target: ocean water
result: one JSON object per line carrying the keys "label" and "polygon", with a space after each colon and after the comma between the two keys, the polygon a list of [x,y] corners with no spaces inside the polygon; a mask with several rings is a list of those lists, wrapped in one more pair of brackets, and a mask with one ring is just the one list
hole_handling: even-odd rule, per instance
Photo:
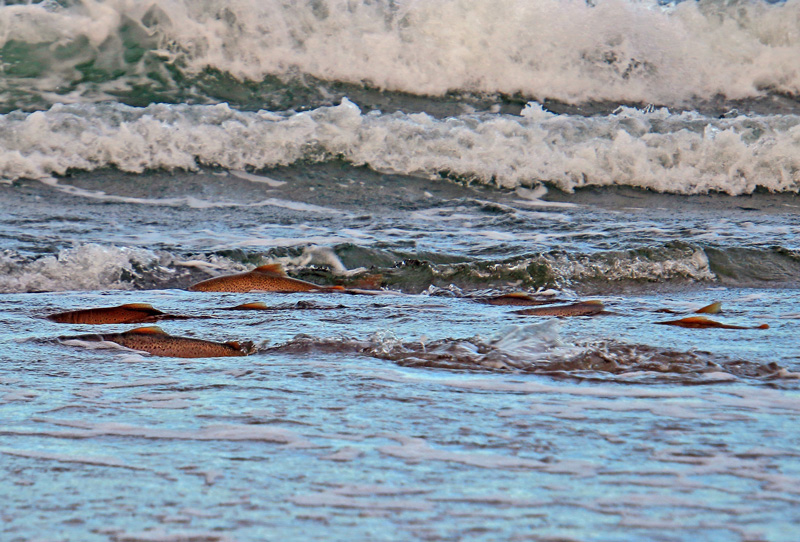
{"label": "ocean water", "polygon": [[[800,308],[800,1],[465,0],[153,1],[0,1],[0,480],[0,541],[194,542],[282,540],[795,541],[800,520],[800,359],[797,334]],[[169,334],[220,341],[254,341],[257,351],[246,357],[189,359],[153,356],[106,343],[58,338],[125,331],[137,325],[56,324],[45,317],[55,312],[142,302],[185,318],[158,323]],[[206,293],[186,290],[195,282],[278,262],[296,279],[348,288],[349,293]],[[518,314],[527,307],[486,304],[487,297],[519,291],[564,303],[596,299],[606,307],[599,315],[564,318]],[[745,329],[690,329],[663,325],[717,301],[723,311],[708,318]],[[267,311],[225,311],[246,302],[264,302]]]}

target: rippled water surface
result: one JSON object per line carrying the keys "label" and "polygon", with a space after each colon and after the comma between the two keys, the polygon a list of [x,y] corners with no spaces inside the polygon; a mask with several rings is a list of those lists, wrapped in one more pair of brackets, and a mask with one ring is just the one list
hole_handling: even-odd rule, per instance
{"label": "rippled water surface", "polygon": [[[313,0],[0,1],[0,481],[0,542],[254,542],[266,540],[525,540],[555,542],[795,542],[800,521],[799,357],[800,229],[800,1],[522,0]],[[209,358],[157,357],[117,345],[121,332],[158,324],[173,340],[149,330],[148,340],[197,347],[196,339],[254,345],[249,356]],[[325,293],[213,293],[189,290],[199,281],[265,267],[323,287]],[[46,319],[52,313],[146,302],[175,318],[128,325],[63,324]],[[241,352],[229,344],[203,347],[222,353]],[[264,303],[258,310],[229,310],[244,303]]]}
{"label": "rippled water surface", "polygon": [[[9,540],[261,540],[265,537],[391,540],[793,540],[798,519],[798,396],[796,196],[763,194],[748,198],[660,196],[634,191],[535,194],[381,176],[350,168],[317,167],[261,172],[274,186],[222,173],[140,175],[135,183],[119,172],[60,179],[57,186],[27,180],[4,186],[2,338],[6,353],[0,371],[3,538]],[[53,312],[145,301],[168,313],[197,317],[158,324],[172,335],[256,342],[257,352],[247,358],[161,359],[99,342],[59,342],[56,337],[122,331],[136,326],[56,324],[43,318]],[[269,262],[282,261],[292,274],[312,281],[379,288],[378,295],[185,292],[196,280]],[[565,301],[591,298],[604,302],[607,314],[563,319],[515,314],[519,307],[479,303],[491,294],[539,286]],[[686,329],[655,324],[684,316],[713,301],[723,302],[715,321],[765,329]],[[168,200],[191,195],[199,201],[238,200],[220,208]],[[227,312],[224,308],[260,300],[271,310]],[[195,184],[213,174],[221,183]]]}
{"label": "rippled water surface", "polygon": [[[178,335],[257,339],[263,352],[248,357],[187,360],[148,357],[134,352],[65,346],[42,339],[86,327],[60,325],[36,319],[56,301],[62,306],[131,301],[131,293],[5,295],[7,340],[11,345],[2,373],[5,535],[11,541],[35,537],[45,523],[55,539],[114,540],[162,540],[186,531],[192,540],[256,540],[268,533],[291,537],[397,539],[508,538],[536,539],[555,536],[589,540],[792,539],[797,518],[797,438],[793,435],[800,408],[794,375],[780,370],[757,377],[737,376],[723,365],[690,374],[631,371],[613,376],[598,370],[540,376],[507,369],[411,367],[376,358],[403,340],[424,345],[446,337],[503,337],[500,349],[531,364],[587,350],[578,344],[620,328],[616,341],[646,340],[711,360],[704,348],[734,341],[716,352],[767,363],[776,353],[759,351],[766,334],[777,344],[790,342],[791,321],[772,318],[770,331],[682,330],[654,336],[651,315],[607,316],[555,325],[507,315],[505,309],[445,298],[414,296],[375,304],[374,298],[346,297],[343,308],[278,311],[223,318],[212,307],[239,301],[242,295],[209,295],[202,300],[182,291],[152,291],[145,297],[165,309],[216,314],[216,319],[173,322],[162,326]],[[293,348],[298,334],[336,339],[332,344]],[[626,312],[657,301],[644,298],[618,304]],[[796,352],[778,349],[778,359],[797,368]],[[761,292],[779,306],[782,291]],[[261,294],[268,302],[285,303],[286,296]],[[356,342],[373,349],[371,356],[347,345]],[[449,349],[465,361],[474,351]],[[504,325],[518,325],[516,338]]]}

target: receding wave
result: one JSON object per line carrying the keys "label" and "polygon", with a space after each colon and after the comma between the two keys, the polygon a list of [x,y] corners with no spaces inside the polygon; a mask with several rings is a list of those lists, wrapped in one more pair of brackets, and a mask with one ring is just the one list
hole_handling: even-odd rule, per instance
{"label": "receding wave", "polygon": [[622,382],[676,382],[689,383],[727,382],[741,378],[771,378],[796,377],[777,364],[725,359],[713,356],[707,352],[683,351],[645,345],[620,343],[612,341],[566,345],[559,338],[558,323],[551,322],[521,326],[510,326],[493,337],[448,338],[429,342],[403,342],[390,333],[382,332],[362,340],[344,337],[327,339],[301,335],[283,344],[268,348],[266,352],[289,354],[328,353],[335,354],[358,354],[391,361],[401,366],[457,371],[504,371],[544,374],[560,377],[612,380]]}
{"label": "receding wave", "polygon": [[200,254],[178,254],[169,251],[87,244],[63,249],[51,254],[22,254],[8,249],[0,254],[0,292],[33,292],[40,291],[146,289],[186,288],[196,282],[215,276],[241,272],[269,262],[281,262],[292,276],[322,285],[339,285],[349,288],[381,289],[406,293],[425,293],[472,297],[481,293],[552,288],[605,293],[624,290],[650,289],[657,285],[717,284],[742,287],[787,287],[800,285],[800,253],[783,248],[759,249],[701,247],[684,243],[673,243],[668,245],[616,251],[600,251],[586,254],[555,251],[523,255],[500,260],[456,259],[446,254],[402,252],[343,244],[330,248],[279,247],[262,252],[252,252],[239,249]]}
{"label": "receding wave", "polygon": [[[525,0],[447,0],[428,2],[321,0],[298,2],[239,0],[129,2],[114,0],[98,3],[73,0],[3,3],[0,7],[0,45],[6,89],[1,93],[6,110],[40,108],[52,103],[114,99],[141,106],[156,101],[201,103],[207,100],[294,107],[294,94],[307,104],[322,99],[341,83],[433,96],[462,93],[496,93],[577,103],[600,99],[618,102],[673,104],[720,94],[730,99],[753,97],[767,92],[800,95],[800,77],[796,60],[800,55],[800,5],[796,2],[720,1],[679,2],[603,0],[597,2],[548,0],[532,3]],[[315,90],[313,81],[327,81],[326,89]]]}
{"label": "receding wave", "polygon": [[320,162],[341,159],[355,165],[366,165],[377,171],[432,177],[443,177],[510,188],[548,182],[567,192],[579,187],[625,185],[672,193],[692,194],[716,191],[734,195],[751,193],[757,189],[792,191],[800,190],[800,115],[708,117],[697,113],[673,114],[667,110],[622,108],[610,115],[590,117],[551,114],[532,102],[518,116],[470,114],[440,119],[424,114],[364,112],[346,99],[339,105],[301,113],[243,112],[226,106],[153,105],[143,108],[112,104],[57,105],[48,110],[31,113],[14,112],[0,117],[0,177],[44,179],[73,171],[113,167],[130,172],[158,169],[195,169],[204,165],[240,170],[273,167],[305,161]]}

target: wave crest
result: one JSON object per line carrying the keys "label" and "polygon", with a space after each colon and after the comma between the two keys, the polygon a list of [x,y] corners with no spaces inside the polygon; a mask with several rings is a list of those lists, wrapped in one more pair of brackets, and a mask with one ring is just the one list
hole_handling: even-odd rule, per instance
{"label": "wave crest", "polygon": [[671,4],[655,1],[602,0],[597,2],[545,0],[533,4],[525,0],[444,0],[432,2],[317,0],[306,2],[235,0],[130,2],[126,0],[110,0],[102,3],[64,0],[0,7],[0,35],[6,75],[11,83],[5,98],[21,107],[88,99],[99,100],[122,96],[138,104],[165,100],[248,100],[281,92],[281,81],[293,81],[302,88],[304,79],[347,83],[421,95],[442,96],[452,92],[496,93],[577,103],[595,100],[642,103],[678,104],[697,98],[719,95],[732,99],[756,96],[767,92],[800,95],[800,77],[795,61],[800,55],[800,5],[796,2],[777,3],[709,0]]}
{"label": "wave crest", "polygon": [[507,115],[465,115],[438,120],[426,114],[363,112],[346,98],[341,105],[301,113],[241,112],[222,104],[213,106],[159,105],[137,108],[116,104],[90,105],[56,105],[46,112],[14,113],[0,117],[0,176],[7,179],[38,178],[66,174],[70,169],[91,170],[110,166],[137,173],[149,169],[195,169],[204,165],[236,169],[274,167],[304,161],[318,162],[341,159],[382,172],[450,178],[511,188],[545,182],[567,191],[586,186],[625,185],[672,193],[693,194],[717,191],[735,195],[751,193],[759,188],[775,191],[798,191],[800,183],[800,116],[792,115],[714,119],[697,113],[672,114],[667,110],[621,108],[613,115],[590,117],[549,114],[533,103],[519,117]]}

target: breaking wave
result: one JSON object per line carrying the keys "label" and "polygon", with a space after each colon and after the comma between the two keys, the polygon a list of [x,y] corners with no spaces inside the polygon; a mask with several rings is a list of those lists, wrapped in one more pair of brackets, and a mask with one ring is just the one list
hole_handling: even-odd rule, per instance
{"label": "breaking wave", "polygon": [[8,86],[0,95],[8,110],[45,107],[56,102],[119,100],[129,103],[231,101],[242,104],[266,103],[274,107],[323,102],[343,84],[432,96],[486,93],[573,102],[600,101],[673,104],[721,94],[730,99],[751,97],[770,92],[798,96],[800,89],[796,60],[800,54],[800,4],[794,1],[781,2],[701,0],[697,2],[545,0],[532,4],[525,0],[362,1],[316,0],[305,2],[234,0],[133,2],[126,0],[91,2],[76,0],[46,0],[27,3],[5,1],[0,6],[0,44]]}
{"label": "breaking wave", "polygon": [[25,254],[10,250],[0,253],[0,292],[15,292],[185,288],[208,277],[246,271],[270,262],[281,262],[292,276],[323,285],[337,284],[350,288],[384,289],[398,292],[473,297],[481,293],[553,288],[606,293],[622,290],[651,289],[655,285],[719,284],[742,287],[782,287],[800,285],[800,255],[795,251],[777,247],[771,249],[713,248],[681,243],[621,251],[602,251],[584,254],[553,251],[500,260],[467,260],[456,262],[446,255],[403,253],[345,244],[330,248],[311,247],[277,248],[262,252],[234,250],[198,254],[90,244],[61,249],[51,254]]}
{"label": "breaking wave", "polygon": [[297,163],[342,160],[378,171],[483,183],[508,188],[548,183],[568,192],[580,187],[624,185],[677,194],[717,192],[738,195],[764,189],[777,192],[800,190],[800,115],[707,117],[698,113],[673,114],[666,110],[621,108],[612,115],[589,117],[551,114],[531,102],[519,116],[471,114],[439,119],[424,113],[364,113],[346,98],[340,105],[301,113],[241,112],[227,106],[153,105],[143,108],[112,104],[57,105],[46,111],[0,115],[0,177],[9,180],[24,178],[43,179],[75,171],[113,167],[128,172],[162,169],[195,170],[202,166],[217,166],[237,170],[266,168]]}

